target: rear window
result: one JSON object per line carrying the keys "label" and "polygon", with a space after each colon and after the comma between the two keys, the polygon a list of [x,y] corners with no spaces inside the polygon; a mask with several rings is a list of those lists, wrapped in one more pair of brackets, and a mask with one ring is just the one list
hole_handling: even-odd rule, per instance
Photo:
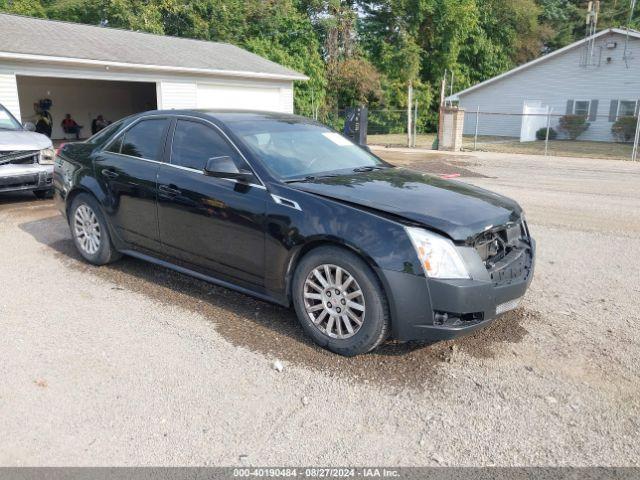
{"label": "rear window", "polygon": [[141,120],[130,128],[112,144],[109,146],[108,151],[125,155],[151,160],[159,161],[162,155],[164,134],[170,120],[163,118]]}
{"label": "rear window", "polygon": [[85,141],[87,143],[98,146],[104,145],[120,128],[124,121],[120,120],[108,126],[91,137]]}

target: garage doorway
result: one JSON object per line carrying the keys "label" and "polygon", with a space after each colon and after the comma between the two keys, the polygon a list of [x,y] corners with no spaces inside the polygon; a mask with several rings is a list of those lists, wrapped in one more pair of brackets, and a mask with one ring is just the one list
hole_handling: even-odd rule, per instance
{"label": "garage doorway", "polygon": [[106,121],[114,122],[129,115],[157,108],[156,84],[149,82],[134,82],[112,81],[47,77],[25,76],[17,75],[17,82],[20,110],[22,122],[36,122],[35,104],[41,99],[48,98],[53,102],[50,111],[52,118],[52,140],[65,140],[65,134],[60,124],[67,113],[82,127],[80,137],[87,138],[92,135],[91,128],[92,122],[98,115],[102,115]]}

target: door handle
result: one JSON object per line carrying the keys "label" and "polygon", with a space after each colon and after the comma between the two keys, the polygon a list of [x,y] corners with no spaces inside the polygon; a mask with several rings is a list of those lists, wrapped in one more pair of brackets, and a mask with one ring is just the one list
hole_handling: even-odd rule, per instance
{"label": "door handle", "polygon": [[176,196],[182,194],[181,190],[169,185],[161,185],[160,184],[159,189],[161,192],[170,196]]}
{"label": "door handle", "polygon": [[119,175],[118,173],[112,170],[108,169],[103,169],[101,172],[104,176],[110,179],[114,179],[118,177]]}

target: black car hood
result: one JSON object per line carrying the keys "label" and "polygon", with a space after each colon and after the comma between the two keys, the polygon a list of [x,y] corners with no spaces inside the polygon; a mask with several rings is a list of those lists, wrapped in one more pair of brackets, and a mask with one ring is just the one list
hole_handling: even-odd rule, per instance
{"label": "black car hood", "polygon": [[492,192],[457,181],[450,181],[404,168],[391,168],[382,170],[323,178],[308,182],[291,184],[296,189],[400,216],[404,218],[442,232],[456,241],[465,241],[487,229],[520,220],[522,209],[515,201]]}

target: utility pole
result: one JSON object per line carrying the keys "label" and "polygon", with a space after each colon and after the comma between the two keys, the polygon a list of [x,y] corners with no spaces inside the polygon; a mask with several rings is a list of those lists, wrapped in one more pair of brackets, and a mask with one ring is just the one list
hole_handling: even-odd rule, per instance
{"label": "utility pole", "polygon": [[624,51],[623,58],[627,67],[630,68],[629,63],[629,53],[628,55],[629,46],[630,26],[633,19],[634,12],[637,0],[630,0],[630,11],[629,18],[626,30],[626,35]]}
{"label": "utility pole", "polygon": [[632,153],[632,159],[633,161],[637,161],[640,148],[640,115],[637,119],[636,132],[634,141],[634,145]]}
{"label": "utility pole", "polygon": [[595,41],[596,43],[595,35],[597,32],[597,26],[599,18],[600,8],[600,0],[588,1],[588,12],[586,18],[587,49],[585,53],[585,66],[593,65],[593,58],[595,50]]}
{"label": "utility pole", "polygon": [[410,147],[412,146],[412,126],[413,122],[412,115],[413,91],[413,86],[410,80],[408,87],[407,113],[407,146]]}
{"label": "utility pole", "polygon": [[414,107],[413,128],[413,145],[414,149],[416,147],[417,131],[418,108],[418,101],[416,98]]}

